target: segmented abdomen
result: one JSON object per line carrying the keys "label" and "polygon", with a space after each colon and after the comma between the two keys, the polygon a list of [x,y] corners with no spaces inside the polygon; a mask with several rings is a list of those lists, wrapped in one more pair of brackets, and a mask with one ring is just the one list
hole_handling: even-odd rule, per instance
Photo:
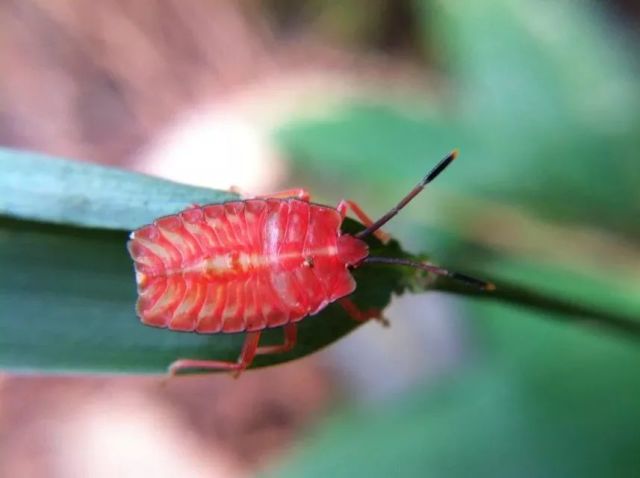
{"label": "segmented abdomen", "polygon": [[192,208],[175,215],[164,217],[132,233],[128,247],[135,264],[138,292],[137,312],[145,324],[161,327],[206,333],[248,331],[283,325],[319,311],[332,301],[353,291],[355,284],[345,265],[337,256],[337,246],[341,217],[335,209],[295,199],[253,199]]}

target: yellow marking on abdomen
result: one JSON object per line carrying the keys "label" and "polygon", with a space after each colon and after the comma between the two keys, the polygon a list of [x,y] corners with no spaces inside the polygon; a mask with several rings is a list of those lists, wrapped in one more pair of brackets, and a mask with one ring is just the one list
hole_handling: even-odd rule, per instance
{"label": "yellow marking on abdomen", "polygon": [[306,256],[316,257],[333,256],[337,254],[337,247],[333,246],[329,246],[324,248],[313,250],[307,254],[303,254],[299,252],[294,252],[272,256],[266,256],[262,254],[250,254],[242,252],[236,254],[230,253],[226,253],[202,259],[191,265],[172,271],[166,271],[169,275],[177,273],[191,273],[202,274],[211,277],[219,277],[243,274],[249,271],[263,268],[285,261],[297,258],[301,258],[301,266],[304,261]]}

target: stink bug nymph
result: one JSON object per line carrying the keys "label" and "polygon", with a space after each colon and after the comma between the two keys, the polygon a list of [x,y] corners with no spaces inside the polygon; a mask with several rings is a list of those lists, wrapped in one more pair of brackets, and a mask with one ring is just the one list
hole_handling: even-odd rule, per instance
{"label": "stink bug nymph", "polygon": [[[144,325],[202,333],[247,333],[243,348],[237,361],[178,359],[170,367],[171,373],[194,369],[242,371],[250,365],[257,354],[281,353],[291,350],[296,342],[297,322],[324,309],[330,303],[338,301],[353,318],[364,321],[380,314],[360,311],[347,297],[357,288],[350,269],[374,263],[414,267],[455,279],[485,290],[494,289],[492,284],[427,263],[397,258],[371,257],[364,239],[373,233],[384,241],[389,237],[380,229],[416,196],[456,158],[456,150],[443,159],[394,207],[376,221],[372,221],[354,201],[342,200],[335,208],[310,202],[308,193],[302,189],[284,191],[273,195],[202,206],[194,206],[174,215],[163,217],[131,233],[128,248],[135,265],[138,296],[136,311]],[[284,344],[259,347],[261,330],[284,326]],[[366,228],[354,235],[341,232],[342,221],[350,209]]]}

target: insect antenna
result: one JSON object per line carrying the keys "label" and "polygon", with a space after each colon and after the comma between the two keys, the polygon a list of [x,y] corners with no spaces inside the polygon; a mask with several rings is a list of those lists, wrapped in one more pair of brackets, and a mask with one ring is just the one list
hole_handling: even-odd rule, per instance
{"label": "insect antenna", "polygon": [[425,176],[401,201],[384,215],[368,227],[355,235],[358,238],[363,238],[371,234],[380,228],[390,220],[416,196],[432,181],[457,157],[458,151],[456,148],[444,158],[431,170]]}
{"label": "insect antenna", "polygon": [[485,281],[463,274],[457,272],[453,272],[448,270],[426,262],[420,262],[407,259],[370,256],[363,260],[363,263],[374,263],[407,266],[423,270],[458,281],[479,289],[487,291],[492,291],[496,288],[493,283]]}

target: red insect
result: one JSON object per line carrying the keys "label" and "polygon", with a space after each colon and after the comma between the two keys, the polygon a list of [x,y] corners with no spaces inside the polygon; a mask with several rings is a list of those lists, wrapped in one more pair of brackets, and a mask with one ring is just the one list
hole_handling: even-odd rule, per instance
{"label": "red insect", "polygon": [[[337,299],[356,320],[365,320],[380,316],[380,311],[360,311],[347,297],[357,286],[349,270],[371,262],[410,266],[463,281],[486,290],[493,289],[492,284],[445,270],[431,264],[396,258],[370,257],[364,238],[373,233],[383,240],[388,238],[380,229],[455,159],[457,152],[453,151],[432,170],[389,212],[374,222],[352,201],[341,201],[337,208],[311,203],[307,192],[302,189],[287,191],[276,195],[203,206],[194,206],[177,214],[161,218],[131,233],[128,249],[135,264],[138,297],[136,311],[144,324],[176,330],[203,333],[225,333],[248,332],[238,362],[180,359],[170,366],[170,373],[191,369],[224,369],[240,372],[251,364],[255,355],[287,352],[295,346],[297,322],[324,309]],[[285,343],[275,346],[258,346],[262,329],[284,326]],[[341,224],[349,208],[367,228],[354,235],[341,233]]]}

